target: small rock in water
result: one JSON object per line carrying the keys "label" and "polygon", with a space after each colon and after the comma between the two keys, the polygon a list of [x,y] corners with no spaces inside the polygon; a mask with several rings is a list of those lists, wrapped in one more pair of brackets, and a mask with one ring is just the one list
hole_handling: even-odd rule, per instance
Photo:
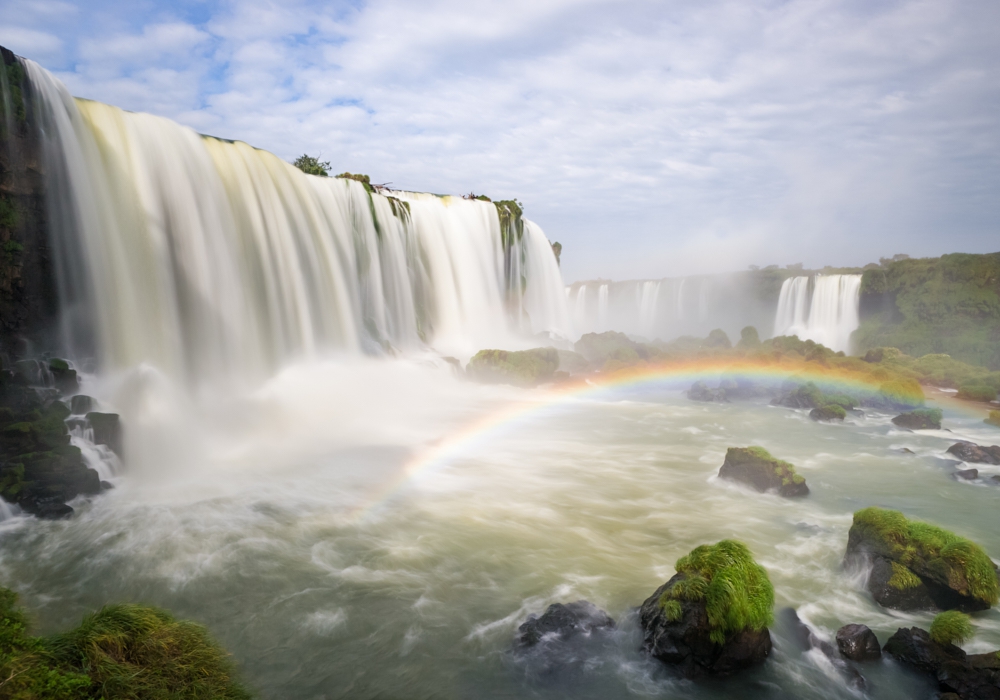
{"label": "small rock in water", "polygon": [[978,463],[982,463],[994,465],[1000,465],[1000,446],[995,445],[991,446],[980,446],[967,441],[960,441],[948,448],[947,452],[957,457],[964,462]]}
{"label": "small rock in water", "polygon": [[845,409],[840,406],[833,404],[828,405],[813,409],[809,414],[811,420],[819,422],[824,422],[843,421],[847,415]]}
{"label": "small rock in water", "polygon": [[792,464],[775,458],[761,447],[753,446],[746,448],[728,448],[724,463],[718,474],[720,478],[741,482],[763,492],[771,490],[777,491],[779,495],[787,497],[807,496],[810,492],[804,478],[797,474]]}
{"label": "small rock in water", "polygon": [[900,414],[892,419],[892,423],[900,427],[913,430],[941,429],[942,412],[938,409],[916,409],[916,410]]}
{"label": "small rock in water", "polygon": [[615,628],[615,621],[604,611],[585,600],[564,604],[557,603],[550,605],[541,617],[531,616],[518,629],[518,643],[523,647],[532,647],[544,641],[566,640],[581,634],[589,634],[596,630]]}
{"label": "small rock in water", "polygon": [[103,480],[100,483],[100,485],[102,490],[111,490],[115,488],[113,484],[107,481]]}
{"label": "small rock in water", "polygon": [[904,447],[898,450],[899,453],[913,455],[916,453],[908,448]]}
{"label": "small rock in water", "polygon": [[956,471],[954,475],[957,479],[966,480],[974,480],[978,478],[979,474],[978,469],[974,468],[968,468],[970,469],[960,470]]}
{"label": "small rock in water", "polygon": [[877,660],[881,658],[881,649],[876,636],[865,624],[846,624],[836,632],[836,638],[839,651],[848,659],[860,662]]}

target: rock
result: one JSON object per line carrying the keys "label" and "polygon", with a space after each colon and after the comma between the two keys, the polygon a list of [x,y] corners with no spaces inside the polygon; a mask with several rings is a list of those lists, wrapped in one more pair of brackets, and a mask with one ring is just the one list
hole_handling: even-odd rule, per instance
{"label": "rock", "polygon": [[79,389],[79,382],[76,370],[69,367],[68,363],[64,360],[58,359],[51,359],[48,368],[53,378],[54,387],[63,395],[71,395],[76,393]]}
{"label": "rock", "polygon": [[93,398],[81,394],[73,396],[70,400],[70,409],[72,415],[84,415],[94,410],[96,403]]}
{"label": "rock", "polygon": [[819,388],[811,382],[809,382],[790,391],[775,399],[771,403],[774,405],[779,405],[791,408],[809,409],[818,408],[823,405],[823,395]]}
{"label": "rock", "polygon": [[947,452],[955,456],[964,462],[977,463],[983,463],[993,465],[1000,465],[1000,446],[995,445],[991,446],[980,446],[967,441],[961,441],[954,444],[948,448]]}
{"label": "rock", "polygon": [[466,369],[467,376],[480,382],[512,384],[518,386],[533,386],[550,380],[559,366],[559,357],[556,348],[536,348],[524,351],[480,350],[469,362]]}
{"label": "rock", "polygon": [[711,389],[702,381],[697,381],[691,387],[687,393],[688,397],[692,400],[706,402],[728,402],[725,389]]}
{"label": "rock", "polygon": [[708,335],[704,343],[706,347],[729,349],[733,346],[727,334],[721,329],[713,329]]}
{"label": "rock", "polygon": [[719,472],[719,477],[747,484],[762,492],[773,490],[783,497],[808,496],[809,490],[803,477],[796,474],[794,466],[789,463],[776,459],[763,448],[755,446],[747,448],[728,448],[724,463]]}
{"label": "rock", "polygon": [[[784,608],[779,612],[779,617],[785,628],[789,632],[801,651],[806,652],[817,648],[843,676],[844,675],[850,685],[859,690],[865,690],[867,686],[866,679],[852,665],[847,663],[836,648],[816,635],[814,631],[800,619],[795,609],[791,608]],[[876,651],[880,653],[876,639]]]}
{"label": "rock", "polygon": [[903,447],[905,448],[901,448],[897,451],[903,454],[905,454],[914,455],[915,453],[911,450],[908,448]]}
{"label": "rock", "polygon": [[831,404],[819,408],[813,409],[809,415],[810,419],[817,422],[822,421],[826,422],[837,421],[843,421],[846,416],[846,411],[840,406],[835,404]]}
{"label": "rock", "polygon": [[568,373],[570,375],[584,374],[589,372],[593,369],[587,359],[582,355],[573,351],[563,350],[558,350],[558,370]]}
{"label": "rock", "polygon": [[849,567],[871,566],[866,588],[881,605],[899,610],[938,609],[971,612],[988,609],[997,603],[1000,589],[996,566],[978,545],[934,525],[909,521],[900,512],[872,507],[856,512],[849,535],[844,564]]}
{"label": "rock", "polygon": [[120,457],[122,453],[122,439],[120,422],[118,414],[93,412],[86,413],[86,419],[93,431],[93,443],[100,445],[106,445]]}
{"label": "rock", "polygon": [[640,360],[648,359],[649,353],[646,347],[629,339],[625,334],[612,331],[601,333],[586,333],[575,343],[574,350],[596,366],[602,366],[609,360],[616,360],[627,365],[634,364]]}
{"label": "rock", "polygon": [[518,628],[518,644],[522,647],[532,647],[544,641],[564,641],[578,635],[588,635],[597,630],[615,629],[615,622],[607,613],[585,600],[581,600],[563,605],[558,603],[550,605],[541,617],[531,616]]}
{"label": "rock", "polygon": [[936,429],[941,429],[942,413],[940,409],[917,409],[912,411],[902,413],[896,416],[892,420],[893,424],[903,428],[913,430]]}
{"label": "rock", "polygon": [[859,662],[873,661],[881,658],[881,650],[877,637],[865,624],[846,624],[837,631],[836,638],[838,649],[848,659]]}
{"label": "rock", "polygon": [[111,490],[115,488],[113,484],[104,480],[100,480],[100,486],[101,490]]}
{"label": "rock", "polygon": [[954,475],[957,479],[966,480],[974,480],[978,478],[979,474],[978,469],[974,468],[968,468],[970,469],[959,470],[954,473]]}
{"label": "rock", "polygon": [[1000,410],[990,410],[988,416],[985,420],[984,418],[984,423],[997,427],[1000,427]]}
{"label": "rock", "polygon": [[[702,545],[677,562],[678,573],[654,592],[640,607],[640,621],[644,635],[644,649],[654,657],[677,668],[685,677],[692,678],[704,675],[729,675],[764,662],[773,648],[767,625],[772,621],[773,591],[764,569],[755,563],[745,545],[725,540],[713,545]],[[723,609],[723,619],[733,619],[726,608],[733,605],[745,606],[742,618],[749,623],[741,629],[728,629],[724,622],[713,625],[709,620],[705,592],[716,575],[726,576],[734,585],[715,602]]]}
{"label": "rock", "polygon": [[67,518],[72,516],[75,511],[72,507],[58,500],[47,500],[35,501],[26,500],[19,503],[23,509],[39,518],[54,520]]}
{"label": "rock", "polygon": [[909,629],[901,628],[886,642],[883,651],[904,665],[927,676],[936,682],[942,698],[952,695],[963,700],[1000,700],[1000,652],[975,655],[968,655],[960,648],[951,644],[943,645],[935,642],[925,630],[914,627]]}

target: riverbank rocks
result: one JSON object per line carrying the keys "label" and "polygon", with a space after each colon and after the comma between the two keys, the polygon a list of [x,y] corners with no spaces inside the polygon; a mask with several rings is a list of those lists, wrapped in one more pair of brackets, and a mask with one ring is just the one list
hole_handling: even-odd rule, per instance
{"label": "riverbank rocks", "polygon": [[971,655],[953,644],[941,644],[933,640],[928,631],[913,627],[908,629],[901,628],[884,644],[883,651],[900,663],[928,677],[937,684],[941,699],[958,697],[961,700],[1000,700],[1000,652]]}
{"label": "riverbank rocks", "polygon": [[846,412],[844,408],[839,405],[834,404],[830,404],[822,407],[813,409],[809,414],[810,419],[819,422],[826,422],[843,421],[846,417]]}
{"label": "riverbank rocks", "polygon": [[941,429],[942,411],[939,409],[918,409],[911,411],[902,413],[896,416],[892,419],[892,423],[900,427],[912,430]]}
{"label": "riverbank rocks", "polygon": [[862,624],[847,624],[840,628],[836,634],[837,645],[840,652],[844,657],[857,662],[875,661],[881,658],[881,649],[877,638],[870,628]]}
{"label": "riverbank rocks", "polygon": [[746,484],[761,492],[774,491],[785,497],[795,497],[808,495],[809,490],[804,478],[797,474],[792,464],[775,458],[764,448],[756,446],[745,448],[728,448],[724,463],[719,472],[719,477]]}
{"label": "riverbank rocks", "polygon": [[953,455],[964,462],[989,464],[994,465],[1000,464],[1000,446],[995,445],[991,446],[980,446],[967,441],[961,441],[954,444],[948,448],[947,452]]}
{"label": "riverbank rocks", "polygon": [[565,604],[558,603],[550,605],[540,617],[532,615],[518,628],[517,644],[521,647],[532,647],[542,642],[564,641],[580,635],[589,635],[594,631],[615,629],[615,621],[605,612],[586,600],[582,600]]}
{"label": "riverbank rocks", "polygon": [[935,609],[972,611],[985,610],[996,604],[1000,590],[996,566],[981,548],[973,542],[931,524],[908,520],[901,512],[873,507],[855,512],[844,561],[846,567],[871,566],[866,587],[879,604],[890,608],[904,610]]}
{"label": "riverbank rocks", "polygon": [[533,386],[551,380],[560,363],[558,351],[554,348],[536,348],[523,351],[510,351],[490,349],[479,351],[469,362],[466,368],[466,374],[471,378],[484,383],[501,383],[519,386]]}
{"label": "riverbank rocks", "polygon": [[705,675],[724,676],[763,663],[771,652],[772,644],[768,627],[773,621],[774,593],[766,571],[756,563],[747,547],[740,542],[724,540],[712,545],[702,545],[676,562],[676,575],[656,590],[640,607],[640,621],[644,635],[644,649],[654,657],[677,668],[684,677],[694,678]]}

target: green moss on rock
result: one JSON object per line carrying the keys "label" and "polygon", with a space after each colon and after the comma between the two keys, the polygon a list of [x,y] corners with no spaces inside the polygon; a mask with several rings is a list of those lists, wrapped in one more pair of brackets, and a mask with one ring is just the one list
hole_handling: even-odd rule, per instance
{"label": "green moss on rock", "polygon": [[728,448],[724,463],[719,472],[720,478],[736,481],[749,485],[761,492],[775,490],[783,497],[806,496],[810,492],[804,478],[796,473],[794,465],[775,458],[764,448],[757,446],[744,448]]}
{"label": "green moss on rock", "polygon": [[986,423],[1000,428],[1000,410],[990,410],[988,417],[983,421]]}
{"label": "green moss on rock", "polygon": [[505,383],[523,386],[531,386],[550,380],[559,366],[560,358],[557,350],[553,348],[537,348],[523,351],[481,350],[471,359],[466,369],[467,375],[476,380],[488,383]]}
{"label": "green moss on rock", "polygon": [[840,405],[832,403],[812,410],[809,415],[812,420],[825,422],[838,421],[843,421],[846,417],[846,410]]}
{"label": "green moss on rock", "polygon": [[939,644],[946,645],[952,644],[960,645],[972,637],[974,632],[970,617],[959,611],[946,611],[937,615],[932,622],[929,631],[931,639]]}

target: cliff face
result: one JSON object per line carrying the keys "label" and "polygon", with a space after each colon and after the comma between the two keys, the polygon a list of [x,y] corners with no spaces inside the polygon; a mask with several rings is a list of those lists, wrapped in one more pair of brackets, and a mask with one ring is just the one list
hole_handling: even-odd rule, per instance
{"label": "cliff face", "polygon": [[0,351],[11,359],[46,349],[47,337],[53,327],[58,304],[46,227],[45,193],[41,147],[31,99],[31,89],[22,66],[13,53],[1,47],[2,67],[0,74]]}
{"label": "cliff face", "polygon": [[983,255],[952,254],[936,258],[902,260],[889,263],[881,268],[866,270],[862,280],[860,305],[861,325],[854,337],[859,351],[881,346],[896,347],[913,356],[944,352],[961,361],[1000,370],[1000,253]]}

